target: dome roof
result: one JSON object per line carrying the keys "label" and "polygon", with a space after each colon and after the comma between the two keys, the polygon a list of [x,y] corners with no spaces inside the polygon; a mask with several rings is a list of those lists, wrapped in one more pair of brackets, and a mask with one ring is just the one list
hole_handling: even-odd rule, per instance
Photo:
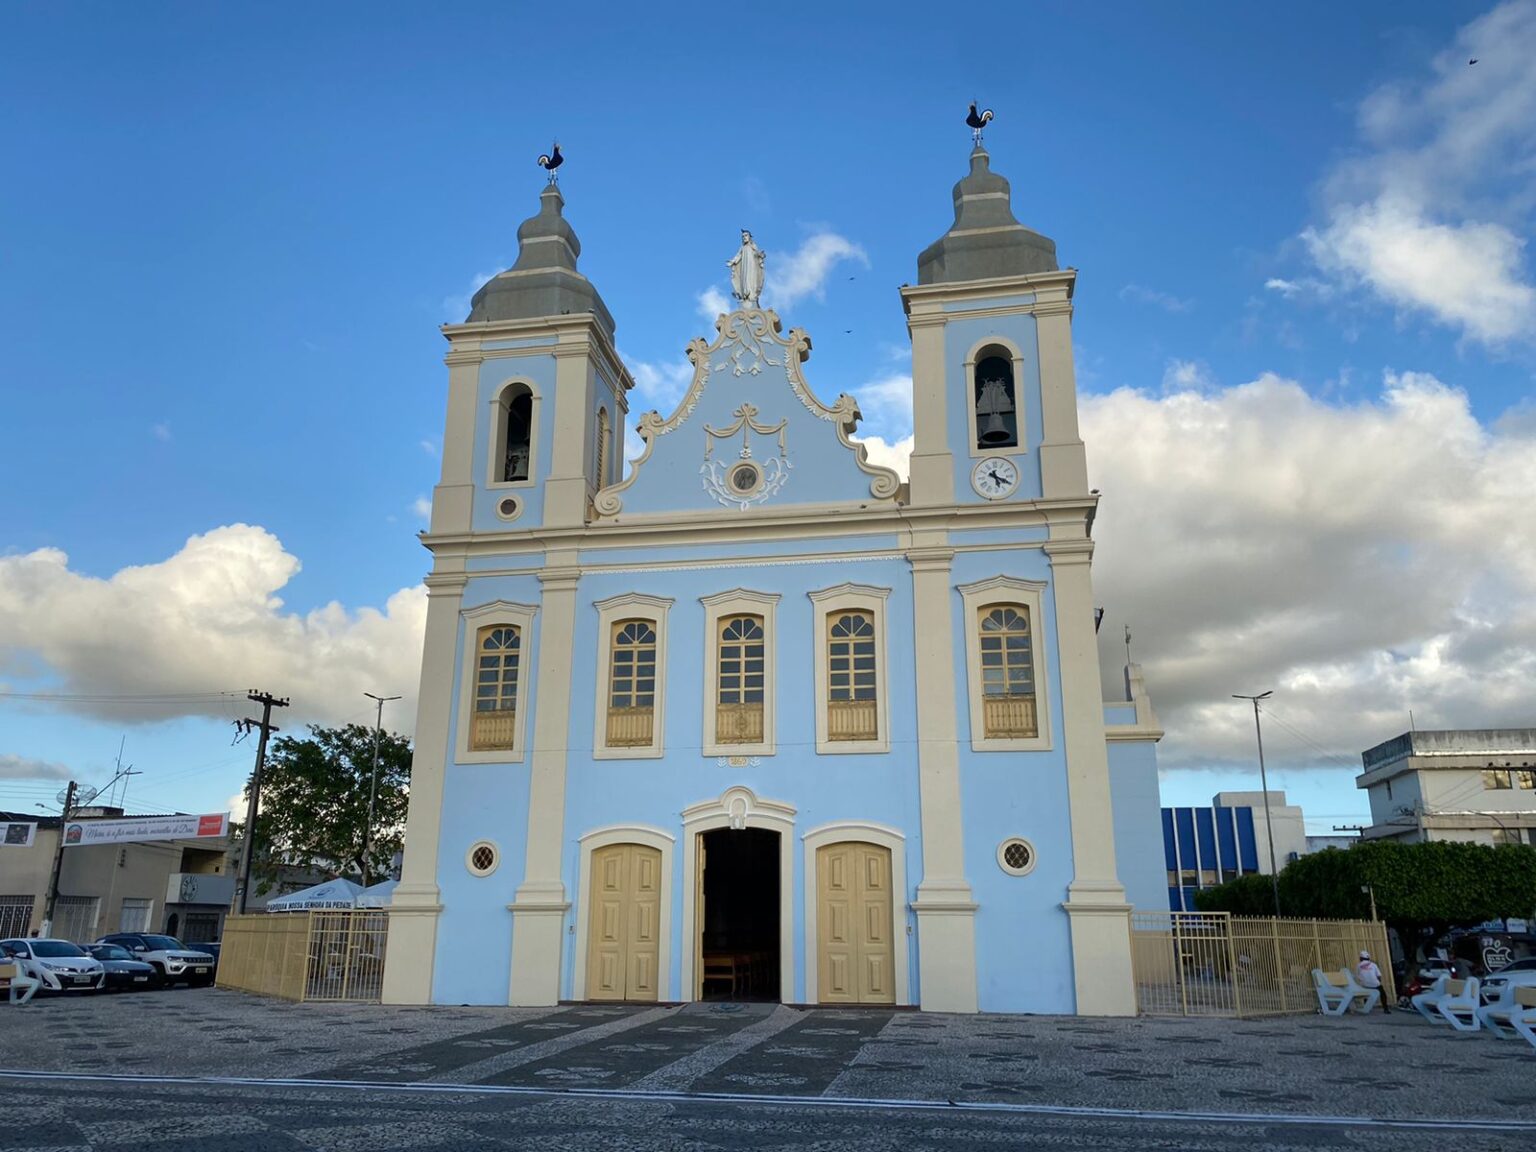
{"label": "dome roof", "polygon": [[1058,267],[1054,241],[1021,225],[1012,214],[1010,182],[990,170],[988,153],[979,143],[970,155],[970,173],[954,186],[955,221],[951,228],[919,256],[919,285],[951,283],[1056,271]]}
{"label": "dome roof", "polygon": [[564,200],[557,185],[549,184],[541,194],[539,212],[522,223],[518,229],[519,255],[513,267],[490,279],[474,296],[466,323],[537,318],[574,313],[593,312],[611,337],[614,326],[611,316],[593,284],[576,270],[581,245],[571,225],[562,215]]}

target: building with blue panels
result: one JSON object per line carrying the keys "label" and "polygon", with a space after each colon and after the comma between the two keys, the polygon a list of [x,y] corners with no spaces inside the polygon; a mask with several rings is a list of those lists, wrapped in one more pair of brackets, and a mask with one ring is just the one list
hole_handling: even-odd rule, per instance
{"label": "building with blue panels", "polygon": [[954,193],[955,225],[920,256],[917,283],[901,290],[912,342],[915,438],[909,480],[871,462],[857,440],[858,401],[845,393],[827,402],[806,377],[812,338],[760,304],[765,257],[748,232],[731,264],[736,308],[687,349],[695,374],[676,411],[639,417],[641,452],[626,473],[620,451],[632,378],[614,350],[612,315],[577,265],[580,247],[553,182],[521,229],[518,262],[479,290],[466,323],[447,326],[449,381],[442,472],[425,541],[433,560],[403,875],[393,897],[384,997],[388,1002],[550,1005],[565,1000],[683,1001],[724,995],[831,1004],[886,1003],[940,1010],[1132,1014],[1129,908],[1160,908],[1155,742],[1161,735],[1137,668],[1126,669],[1124,700],[1102,701],[1090,571],[1095,507],[1079,434],[1070,331],[1075,270],[1058,268],[1054,243],[1014,220],[1009,189],[978,144]]}
{"label": "building with blue panels", "polygon": [[1210,807],[1165,807],[1161,810],[1168,907],[1174,912],[1197,911],[1194,898],[1196,892],[1252,873],[1271,873],[1268,827],[1274,829],[1274,864],[1279,868],[1309,851],[1302,809],[1287,803],[1284,791],[1270,791],[1267,825],[1262,792],[1223,792],[1214,796]]}

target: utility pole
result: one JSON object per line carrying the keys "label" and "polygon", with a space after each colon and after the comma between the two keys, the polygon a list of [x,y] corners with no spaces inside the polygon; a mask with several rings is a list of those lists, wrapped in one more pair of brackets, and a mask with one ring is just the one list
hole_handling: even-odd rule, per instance
{"label": "utility pole", "polygon": [[270,722],[272,708],[289,706],[290,700],[274,698],[270,693],[253,690],[248,693],[248,699],[264,706],[261,722],[247,719],[235,722],[246,732],[253,728],[260,728],[260,734],[253,774],[250,785],[246,821],[234,905],[236,914],[245,914],[254,847],[260,790],[269,735],[280,730]]}
{"label": "utility pole", "polygon": [[60,880],[64,846],[68,823],[75,804],[77,785],[75,781],[69,780],[64,801],[57,845],[45,898],[43,918],[39,934],[45,938],[51,936]]}
{"label": "utility pole", "polygon": [[373,746],[373,756],[367,813],[363,837],[362,862],[362,884],[365,889],[369,886],[369,870],[368,857],[370,849],[379,761],[382,718],[382,709],[385,702],[399,700],[402,696],[379,696],[365,691],[364,695],[377,702],[377,714]]}
{"label": "utility pole", "polygon": [[1233,694],[1233,698],[1249,700],[1253,705],[1255,721],[1262,794],[1271,869],[1272,888],[1276,919],[1281,916],[1281,911],[1278,887],[1278,871],[1276,864],[1269,796],[1262,743],[1262,733],[1260,723],[1260,701],[1268,698],[1274,693],[1270,690],[1258,695]]}

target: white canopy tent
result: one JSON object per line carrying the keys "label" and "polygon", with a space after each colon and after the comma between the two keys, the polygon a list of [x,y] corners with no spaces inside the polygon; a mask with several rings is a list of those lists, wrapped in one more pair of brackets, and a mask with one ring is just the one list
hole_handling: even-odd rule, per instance
{"label": "white canopy tent", "polygon": [[343,878],[337,878],[269,901],[266,906],[266,912],[280,912],[318,910],[347,910],[355,907],[358,895],[364,890],[357,883]]}
{"label": "white canopy tent", "polygon": [[359,891],[355,901],[355,907],[359,908],[380,909],[389,907],[393,893],[398,881],[390,879],[379,882]]}

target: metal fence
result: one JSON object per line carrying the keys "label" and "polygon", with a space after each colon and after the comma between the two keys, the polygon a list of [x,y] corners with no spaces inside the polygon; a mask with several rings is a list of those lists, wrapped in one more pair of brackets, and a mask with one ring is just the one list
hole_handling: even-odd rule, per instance
{"label": "metal fence", "polygon": [[380,910],[342,910],[259,914],[226,917],[217,978],[218,986],[299,1001],[379,1002],[387,937],[388,912]]}
{"label": "metal fence", "polygon": [[1224,913],[1136,913],[1132,917],[1133,958],[1139,1011],[1145,1015],[1239,1017],[1312,1012],[1318,1009],[1312,974],[1314,968],[1327,972],[1354,967],[1362,950],[1369,951],[1381,967],[1386,1003],[1396,1003],[1385,925],[1377,921],[1313,920],[1237,917]]}

